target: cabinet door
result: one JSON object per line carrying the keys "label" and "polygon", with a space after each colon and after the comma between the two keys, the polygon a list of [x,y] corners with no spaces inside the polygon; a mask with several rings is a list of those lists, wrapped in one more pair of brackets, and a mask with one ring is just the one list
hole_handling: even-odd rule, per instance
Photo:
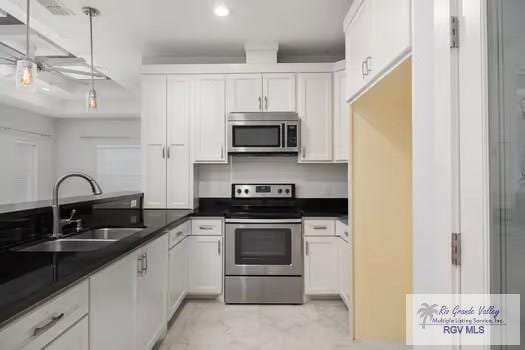
{"label": "cabinet door", "polygon": [[194,158],[195,162],[208,163],[226,162],[226,149],[225,140],[226,130],[225,107],[225,77],[216,75],[218,76],[199,76],[196,80],[196,85],[194,129],[195,135],[194,142]]}
{"label": "cabinet door", "polygon": [[287,112],[289,111],[296,112],[296,78],[294,73],[277,73],[273,74],[263,74],[263,111],[268,112]]}
{"label": "cabinet door", "polygon": [[395,63],[409,51],[411,44],[411,0],[366,0],[372,3],[373,21],[373,49],[371,55],[371,78],[387,69]]}
{"label": "cabinet door", "polygon": [[189,138],[189,124],[191,112],[191,99],[192,79],[187,77],[171,76],[167,78],[167,150],[166,154],[167,158],[167,207],[174,209],[185,209],[192,207],[192,193],[191,189],[193,188],[191,170]]}
{"label": "cabinet door", "polygon": [[339,253],[339,284],[340,289],[339,293],[341,298],[347,307],[350,308],[351,297],[350,295],[352,267],[351,254],[351,247],[349,243],[342,239],[338,239]]}
{"label": "cabinet door", "polygon": [[89,343],[88,339],[89,335],[88,320],[88,316],[85,317],[63,333],[57,338],[49,344],[42,349],[45,350],[89,350]]}
{"label": "cabinet door", "polygon": [[[348,75],[347,84],[347,100],[353,98],[359,91],[363,89],[368,82],[368,71],[364,65],[367,58],[372,55],[371,50],[374,41],[373,32],[372,16],[371,9],[370,0],[364,0],[346,31],[346,71]],[[394,3],[397,1],[391,1]]]}
{"label": "cabinet door", "polygon": [[142,78],[142,106],[141,117],[142,139],[142,184],[144,195],[144,206],[150,208],[166,208],[166,96],[166,80],[165,76],[147,76]]}
{"label": "cabinet door", "polygon": [[331,73],[305,73],[299,75],[299,87],[298,91],[299,111],[299,116],[301,119],[301,148],[300,161],[307,162],[323,162],[332,160],[332,77]]}
{"label": "cabinet door", "polygon": [[144,259],[144,270],[138,280],[137,327],[136,336],[137,338],[136,349],[151,349],[162,333],[167,324],[166,315],[166,297],[168,266],[168,237],[165,235],[141,249]]}
{"label": "cabinet door", "polygon": [[188,239],[184,239],[175,246],[169,251],[169,275],[168,282],[169,280],[168,295],[168,314],[170,318],[175,313],[185,297],[187,292],[188,276],[188,262],[187,245]]}
{"label": "cabinet door", "polygon": [[334,136],[334,161],[339,162],[349,162],[350,144],[349,140],[351,139],[350,107],[346,100],[346,75],[344,71],[334,73],[334,130],[333,128]]}
{"label": "cabinet door", "polygon": [[124,350],[133,349],[135,345],[135,326],[137,289],[138,253],[133,253],[129,255],[90,277],[90,308],[89,313],[91,349],[101,349]]}
{"label": "cabinet door", "polygon": [[189,263],[189,281],[188,294],[217,295],[221,293],[222,289],[222,237],[218,236],[190,236]]}
{"label": "cabinet door", "polygon": [[262,87],[262,78],[261,74],[235,74],[227,77],[227,112],[258,112],[262,111],[263,104]]}
{"label": "cabinet door", "polygon": [[339,238],[335,237],[307,237],[305,240],[305,294],[310,295],[335,295],[339,294],[339,272],[338,267],[339,263],[338,256],[338,242]]}

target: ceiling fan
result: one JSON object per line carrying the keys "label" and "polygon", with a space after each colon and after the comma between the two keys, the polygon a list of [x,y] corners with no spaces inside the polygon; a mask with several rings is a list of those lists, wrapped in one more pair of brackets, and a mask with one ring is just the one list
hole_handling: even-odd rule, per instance
{"label": "ceiling fan", "polygon": [[55,66],[51,63],[55,58],[43,56],[32,56],[31,51],[30,34],[31,30],[30,25],[30,0],[27,0],[26,11],[26,31],[25,35],[26,47],[26,52],[23,53],[0,42],[0,66],[4,66],[2,73],[3,76],[16,76],[16,88],[31,89],[35,87],[35,81],[38,74],[42,72],[46,72],[64,79],[86,85],[88,84],[71,76],[91,78],[108,79],[104,74],[94,71],[91,66],[91,71],[85,71],[66,67],[68,63],[73,66],[77,65],[81,62],[84,66],[84,61],[74,56],[66,57],[60,59],[62,66]]}

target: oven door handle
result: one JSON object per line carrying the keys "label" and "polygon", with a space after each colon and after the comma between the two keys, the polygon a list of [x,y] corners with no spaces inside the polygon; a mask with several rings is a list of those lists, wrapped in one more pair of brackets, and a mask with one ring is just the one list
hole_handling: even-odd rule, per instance
{"label": "oven door handle", "polygon": [[303,220],[299,219],[243,219],[229,218],[225,218],[225,223],[230,223],[231,224],[235,223],[242,224],[294,224],[301,224]]}

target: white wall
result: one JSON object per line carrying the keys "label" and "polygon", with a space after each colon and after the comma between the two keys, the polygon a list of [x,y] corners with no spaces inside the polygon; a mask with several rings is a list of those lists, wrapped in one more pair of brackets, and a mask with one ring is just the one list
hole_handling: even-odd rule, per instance
{"label": "white wall", "polygon": [[[69,172],[80,171],[95,177],[97,176],[97,147],[104,145],[140,145],[140,118],[77,118],[73,119],[57,119],[56,166],[58,176]],[[89,194],[91,189],[84,181],[76,179],[69,179],[61,189],[61,196],[69,196]],[[135,173],[140,171],[140,162],[129,165],[127,171]],[[130,188],[126,190],[140,190],[140,188]],[[104,191],[109,192],[107,188],[102,185]]]}
{"label": "white wall", "polygon": [[217,164],[199,165],[199,194],[201,198],[208,197],[231,197],[231,183],[296,183],[297,197],[310,198],[326,197],[331,198],[347,198],[347,164],[297,164],[297,157],[283,156],[261,157],[242,157],[236,156],[230,158],[229,164]]}
{"label": "white wall", "polygon": [[[36,145],[37,149],[37,166],[38,170],[36,188],[36,200],[50,199],[55,176],[54,166],[55,162],[55,147],[56,127],[55,120],[49,117],[5,105],[0,105],[0,162],[2,170],[0,177],[0,204],[12,203],[16,195],[12,192],[17,188],[14,185],[14,176],[17,164],[14,158],[14,151],[15,143],[19,141]],[[38,133],[47,135],[37,135]],[[18,131],[9,129],[17,129]]]}

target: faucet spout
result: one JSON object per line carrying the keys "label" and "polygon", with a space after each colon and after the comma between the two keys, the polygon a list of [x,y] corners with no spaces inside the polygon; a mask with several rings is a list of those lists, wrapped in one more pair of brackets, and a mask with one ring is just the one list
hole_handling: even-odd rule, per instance
{"label": "faucet spout", "polygon": [[52,238],[58,238],[62,236],[62,229],[60,213],[59,195],[59,191],[60,187],[65,180],[72,177],[77,177],[86,180],[89,184],[94,195],[101,195],[103,192],[100,186],[95,179],[88,175],[80,172],[73,173],[67,174],[59,178],[54,186],[53,191],[53,200],[52,204],[53,216],[53,229]]}

